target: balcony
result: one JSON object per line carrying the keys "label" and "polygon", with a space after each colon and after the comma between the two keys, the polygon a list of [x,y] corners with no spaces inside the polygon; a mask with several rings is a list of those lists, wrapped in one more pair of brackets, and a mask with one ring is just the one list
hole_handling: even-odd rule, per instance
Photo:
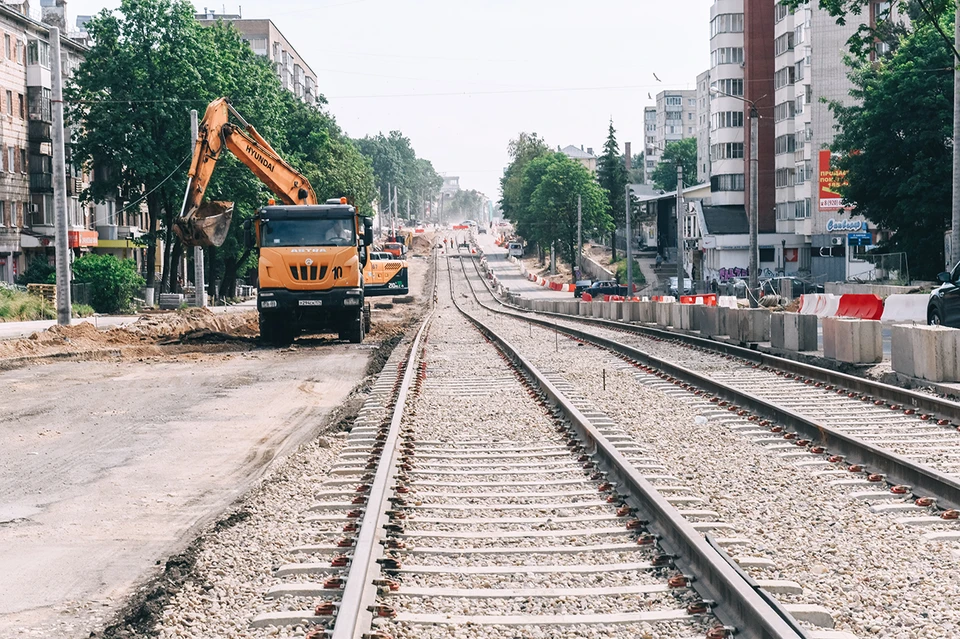
{"label": "balcony", "polygon": [[30,191],[33,193],[53,193],[52,173],[36,173],[30,172]]}
{"label": "balcony", "polygon": [[28,135],[31,142],[52,142],[51,123],[36,119],[38,120],[30,119],[28,127]]}
{"label": "balcony", "polygon": [[0,227],[0,253],[19,252],[20,250],[20,229],[15,227]]}

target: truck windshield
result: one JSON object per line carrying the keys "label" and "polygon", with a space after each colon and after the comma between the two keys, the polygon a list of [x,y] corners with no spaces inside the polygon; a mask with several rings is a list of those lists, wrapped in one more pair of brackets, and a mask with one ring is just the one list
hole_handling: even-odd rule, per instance
{"label": "truck windshield", "polygon": [[356,244],[356,237],[352,219],[284,219],[280,220],[269,220],[262,226],[262,247],[274,246],[351,246]]}

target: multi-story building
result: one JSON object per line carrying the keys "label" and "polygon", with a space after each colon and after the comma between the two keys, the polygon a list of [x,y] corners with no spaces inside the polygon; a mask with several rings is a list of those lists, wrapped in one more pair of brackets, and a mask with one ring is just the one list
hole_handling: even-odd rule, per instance
{"label": "multi-story building", "polygon": [[710,88],[710,71],[708,70],[698,75],[697,80],[696,98],[697,102],[696,118],[697,124],[696,134],[697,140],[697,184],[709,183],[710,177],[710,103],[711,99]]}
{"label": "multi-story building", "polygon": [[648,184],[652,184],[652,177],[660,151],[657,148],[657,114],[656,107],[645,107],[644,112],[644,165],[643,167],[644,183]]}
{"label": "multi-story building", "polygon": [[[744,117],[744,19],[743,0],[716,0],[711,8],[711,38],[710,42],[711,62],[709,72],[710,83],[709,166],[712,203],[717,206],[744,205],[745,183],[745,164],[744,160],[745,138]],[[702,158],[697,164],[704,164]]]}
{"label": "multi-story building", "polygon": [[[653,164],[649,171],[650,176],[660,160],[667,143],[697,136],[697,90],[674,90],[660,92],[656,97],[655,117],[656,118],[653,144],[647,144],[647,167],[652,159]],[[684,182],[688,183],[687,177]]]}
{"label": "multi-story building", "polygon": [[[54,252],[54,223],[52,153],[51,65],[49,27],[32,15],[26,5],[0,5],[0,281],[12,282],[35,256],[52,260]],[[70,247],[77,253],[98,247],[98,238],[88,208],[78,200],[88,178],[71,164],[68,144],[66,181]],[[69,37],[66,29],[65,0],[44,0],[42,18],[61,28],[61,56],[64,75],[68,77],[84,57],[86,48]]]}
{"label": "multi-story building", "polygon": [[202,25],[209,26],[219,20],[231,23],[240,33],[242,37],[258,55],[266,57],[271,61],[284,89],[288,90],[308,104],[316,104],[319,95],[317,76],[270,19],[243,19],[241,15],[215,14],[211,9],[195,16]]}
{"label": "multi-story building", "polygon": [[593,148],[588,148],[584,150],[584,146],[577,147],[573,145],[569,145],[560,151],[570,158],[578,161],[586,168],[594,174],[597,168],[597,157],[594,155]]}

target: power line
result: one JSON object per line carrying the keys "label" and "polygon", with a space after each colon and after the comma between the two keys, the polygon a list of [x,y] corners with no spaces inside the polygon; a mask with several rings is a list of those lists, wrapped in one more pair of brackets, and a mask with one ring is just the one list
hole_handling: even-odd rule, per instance
{"label": "power line", "polygon": [[141,202],[161,187],[165,183],[172,178],[193,155],[193,153],[189,153],[184,159],[171,173],[152,189],[137,200],[122,208],[117,214],[122,213],[128,210]]}

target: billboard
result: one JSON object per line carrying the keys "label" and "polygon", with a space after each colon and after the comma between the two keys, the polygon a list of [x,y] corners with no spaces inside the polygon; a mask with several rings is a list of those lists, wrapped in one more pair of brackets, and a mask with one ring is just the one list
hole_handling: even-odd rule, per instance
{"label": "billboard", "polygon": [[819,211],[837,211],[851,208],[848,206],[844,208],[841,195],[837,192],[845,183],[846,171],[831,170],[831,150],[819,150]]}

